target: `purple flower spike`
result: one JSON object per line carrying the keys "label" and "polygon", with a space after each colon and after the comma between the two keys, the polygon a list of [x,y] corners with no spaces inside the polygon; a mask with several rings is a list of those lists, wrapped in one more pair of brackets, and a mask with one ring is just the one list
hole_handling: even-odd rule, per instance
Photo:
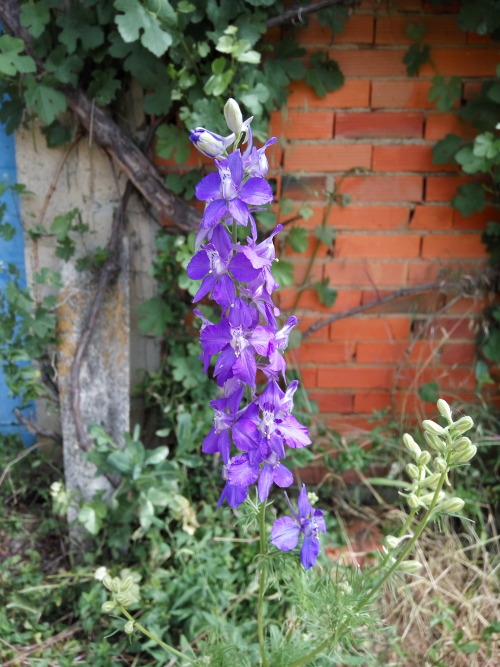
{"label": "purple flower spike", "polygon": [[322,510],[312,509],[307,496],[306,486],[303,484],[298,501],[298,514],[294,511],[285,491],[286,498],[292,512],[293,518],[287,516],[279,518],[275,521],[271,533],[271,542],[279,549],[283,551],[293,550],[297,546],[301,532],[304,537],[300,553],[301,563],[305,569],[309,569],[315,564],[320,551],[319,532],[327,532]]}

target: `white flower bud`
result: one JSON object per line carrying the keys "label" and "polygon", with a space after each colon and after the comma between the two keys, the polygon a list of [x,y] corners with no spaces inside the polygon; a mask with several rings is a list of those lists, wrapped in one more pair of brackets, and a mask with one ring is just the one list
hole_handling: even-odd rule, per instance
{"label": "white flower bud", "polygon": [[102,604],[101,609],[104,613],[110,613],[115,608],[116,604],[114,601],[107,601]]}
{"label": "white flower bud", "polygon": [[443,473],[444,472],[448,469],[448,465],[445,459],[441,457],[437,456],[434,460],[433,462],[433,466],[435,470],[439,473]]}
{"label": "white flower bud", "polygon": [[234,134],[224,137],[199,126],[190,132],[190,139],[199,151],[206,156],[212,158],[221,157],[225,152],[227,147],[234,142],[235,138]]}
{"label": "white flower bud", "polygon": [[465,502],[460,498],[456,497],[452,497],[447,499],[440,503],[435,507],[435,513],[445,513],[454,514],[460,512],[464,506]]}
{"label": "white flower bud", "polygon": [[418,572],[422,567],[421,563],[416,560],[409,560],[405,561],[402,561],[398,567],[399,571],[409,574],[414,574]]}
{"label": "white flower bud", "polygon": [[131,634],[134,632],[134,623],[133,621],[129,621],[125,623],[124,628],[123,628],[125,633],[130,635]]}
{"label": "white flower bud", "polygon": [[453,435],[459,435],[466,432],[471,429],[474,425],[472,418],[468,416],[464,416],[452,424],[450,431]]}
{"label": "white flower bud", "polygon": [[465,463],[472,459],[477,453],[477,447],[473,445],[468,445],[470,446],[462,451],[454,452],[451,454],[450,461],[451,464],[456,465]]}
{"label": "white flower bud", "polygon": [[420,475],[420,473],[418,467],[414,464],[410,463],[405,467],[406,471],[410,478],[414,479],[418,479]]}
{"label": "white flower bud", "polygon": [[408,504],[410,508],[415,509],[419,508],[421,505],[419,498],[414,494],[413,493],[408,496],[407,501]]}
{"label": "white flower bud", "polygon": [[[426,507],[430,505],[430,504],[434,498],[435,493],[433,492],[428,492],[430,493],[423,494],[420,498],[421,503],[426,506]],[[441,491],[438,495],[437,501],[440,502],[440,501],[445,499],[445,493]]]}
{"label": "white flower bud", "polygon": [[429,475],[422,480],[420,485],[426,487],[435,488],[439,482],[440,478],[441,478],[441,474],[436,472],[430,475]]}
{"label": "white flower bud", "polygon": [[229,129],[237,135],[242,131],[243,127],[243,118],[241,110],[237,102],[233,98],[229,98],[226,103],[224,107],[224,116]]}
{"label": "white flower bud", "polygon": [[448,403],[443,399],[439,399],[437,402],[437,407],[440,414],[450,423],[452,422],[452,412],[450,407]]}
{"label": "white flower bud", "polygon": [[446,436],[446,430],[434,421],[430,420],[423,420],[422,425],[425,431],[433,435],[440,436]]}
{"label": "white flower bud", "polygon": [[420,456],[421,452],[420,448],[411,435],[407,433],[402,436],[403,443],[408,450],[414,457],[416,460]]}
{"label": "white flower bud", "polygon": [[417,459],[417,463],[419,466],[423,466],[427,465],[430,461],[431,460],[431,456],[429,452],[427,451],[423,451]]}
{"label": "white flower bud", "polygon": [[133,584],[133,579],[130,575],[124,580],[122,581],[121,588],[121,592],[124,593],[128,592],[131,588]]}
{"label": "white flower bud", "polygon": [[107,575],[105,575],[102,580],[103,585],[109,590],[113,592],[114,591],[113,586],[113,580],[111,576]]}
{"label": "white flower bud", "polygon": [[94,574],[94,578],[95,580],[103,582],[104,578],[108,577],[107,572],[107,568],[104,566],[99,566],[101,567],[97,568]]}
{"label": "white flower bud", "polygon": [[117,593],[115,597],[116,601],[121,605],[124,607],[126,607],[130,606],[133,602],[133,598],[124,593]]}
{"label": "white flower bud", "polygon": [[454,452],[460,451],[464,451],[469,448],[472,443],[470,439],[466,436],[462,436],[457,440],[453,442],[452,448]]}
{"label": "white flower bud", "polygon": [[430,447],[436,451],[441,452],[445,451],[446,445],[439,437],[427,431],[424,431],[424,437],[427,443]]}
{"label": "white flower bud", "polygon": [[397,537],[393,535],[389,535],[384,538],[385,545],[390,549],[393,549],[398,547],[401,542],[402,542],[410,537],[409,535],[405,535],[401,537]]}

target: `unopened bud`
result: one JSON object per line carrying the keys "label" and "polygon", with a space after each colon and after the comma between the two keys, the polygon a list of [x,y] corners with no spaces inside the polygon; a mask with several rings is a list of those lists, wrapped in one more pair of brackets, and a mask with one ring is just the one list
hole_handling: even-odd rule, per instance
{"label": "unopened bud", "polygon": [[131,634],[134,632],[134,623],[133,621],[129,621],[125,623],[124,628],[123,628],[125,633],[130,635]]}
{"label": "unopened bud", "polygon": [[237,102],[233,98],[229,98],[226,103],[224,107],[224,116],[229,129],[237,135],[242,131],[243,122],[243,118],[241,110]]}
{"label": "unopened bud", "polygon": [[389,535],[384,538],[384,540],[385,544],[388,548],[393,549],[398,547],[404,540],[408,539],[409,535],[406,535],[401,537],[397,537],[393,535]]}
{"label": "unopened bud", "polygon": [[461,451],[465,451],[472,443],[470,439],[466,436],[462,436],[453,443],[452,448],[454,452]]}
{"label": "unopened bud", "polygon": [[107,601],[102,604],[101,609],[104,613],[110,613],[115,608],[116,604],[114,601]]}
{"label": "unopened bud", "polygon": [[110,575],[106,575],[102,580],[103,585],[109,590],[113,592],[115,592],[113,586],[113,579]]}
{"label": "unopened bud", "polygon": [[454,436],[459,435],[466,432],[471,429],[474,425],[472,418],[468,416],[464,416],[452,424],[450,431]]}
{"label": "unopened bud", "polygon": [[124,607],[126,607],[130,606],[133,602],[133,598],[124,593],[119,593],[117,594],[116,594],[115,598],[118,603]]}
{"label": "unopened bud", "polygon": [[420,473],[418,467],[414,464],[411,463],[406,466],[406,471],[410,478],[414,479],[418,479],[420,475]]}
{"label": "unopened bud", "polygon": [[407,499],[407,502],[410,508],[415,509],[419,508],[421,505],[419,498],[414,494],[410,494]]}
{"label": "unopened bud", "polygon": [[431,488],[435,488],[439,482],[440,478],[441,478],[441,474],[436,472],[424,478],[421,482],[421,486],[429,487]]}
{"label": "unopened bud", "polygon": [[399,571],[410,574],[414,574],[418,572],[422,567],[421,563],[416,560],[409,560],[405,561],[402,561],[398,567]]}
{"label": "unopened bud", "polygon": [[430,447],[436,451],[441,452],[445,451],[446,445],[441,439],[441,438],[427,431],[424,431],[424,437],[427,443]]}
{"label": "unopened bud", "polygon": [[417,464],[420,466],[424,466],[428,464],[431,460],[431,456],[429,452],[427,451],[423,451],[420,455],[417,460]]}
{"label": "unopened bud", "polygon": [[131,588],[133,584],[133,578],[130,576],[126,577],[122,582],[121,587],[121,592],[124,593],[128,592]]}
{"label": "unopened bud", "polygon": [[421,449],[410,434],[406,433],[402,436],[403,443],[408,450],[414,457],[416,460],[421,453]]}
{"label": "unopened bud", "polygon": [[443,513],[454,514],[462,510],[465,504],[465,503],[462,499],[457,497],[453,497],[445,500],[438,504],[435,508],[435,513]]}
{"label": "unopened bud", "polygon": [[425,431],[433,435],[440,436],[446,436],[446,430],[434,421],[430,420],[423,420],[422,425]]}
{"label": "unopened bud", "polygon": [[446,472],[447,468],[448,470],[448,465],[445,459],[441,457],[437,456],[434,460],[433,462],[433,466],[437,473],[441,473]]}
{"label": "unopened bud", "polygon": [[473,445],[469,445],[469,447],[462,451],[454,452],[451,454],[450,461],[451,464],[456,465],[465,463],[472,459],[477,453],[477,447]]}
{"label": "unopened bud", "polygon": [[437,402],[437,407],[440,414],[450,423],[452,422],[452,412],[450,407],[448,403],[443,399],[439,399]]}
{"label": "unopened bud", "polygon": [[[421,503],[427,506],[433,501],[435,494],[434,492],[428,492],[430,493],[423,494],[420,498]],[[445,499],[445,493],[441,491],[438,495],[437,500],[438,502]]]}
{"label": "unopened bud", "polygon": [[221,157],[225,152],[227,147],[233,142],[235,138],[234,134],[227,137],[223,137],[201,127],[199,127],[191,131],[190,135],[190,139],[198,150],[207,157],[214,158]]}

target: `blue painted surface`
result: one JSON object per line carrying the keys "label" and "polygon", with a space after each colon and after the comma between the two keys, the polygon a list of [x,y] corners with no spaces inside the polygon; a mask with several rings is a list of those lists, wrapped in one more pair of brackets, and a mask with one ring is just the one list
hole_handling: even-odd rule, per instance
{"label": "blue painted surface", "polygon": [[[0,197],[0,203],[7,203],[6,213],[3,218],[3,222],[9,222],[16,230],[16,234],[12,240],[6,241],[0,238],[0,267],[10,263],[15,265],[20,273],[20,285],[25,285],[24,239],[21,224],[20,216],[19,199],[17,194],[10,189]],[[0,367],[0,434],[19,434],[27,445],[31,445],[34,439],[24,428],[20,427],[13,413],[13,409],[20,406],[20,400],[9,395],[9,391],[5,383],[3,372]],[[0,180],[11,185],[16,184],[17,177],[14,136],[5,134],[4,126],[0,124]],[[9,273],[0,270],[0,290],[4,289],[6,283],[9,279]],[[31,405],[29,411],[34,411]]]}

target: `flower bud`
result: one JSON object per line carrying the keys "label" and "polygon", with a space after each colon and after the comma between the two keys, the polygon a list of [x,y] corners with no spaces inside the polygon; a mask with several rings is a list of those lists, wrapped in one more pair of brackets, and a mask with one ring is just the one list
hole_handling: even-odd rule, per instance
{"label": "flower bud", "polygon": [[424,437],[428,445],[433,449],[439,452],[443,452],[446,448],[446,444],[437,436],[429,432],[424,431]]}
{"label": "flower bud", "polygon": [[444,472],[448,469],[448,465],[445,459],[441,457],[437,456],[434,460],[433,462],[433,466],[435,470],[439,473],[443,473]]}
{"label": "flower bud", "polygon": [[447,499],[440,503],[436,506],[434,511],[437,513],[443,513],[454,514],[460,512],[464,506],[465,502],[460,498],[456,497],[452,497]]}
{"label": "flower bud", "polygon": [[131,588],[133,584],[133,578],[130,576],[126,577],[122,582],[121,587],[121,592],[124,593],[128,592]]}
{"label": "flower bud", "polygon": [[224,154],[227,147],[233,142],[235,138],[234,134],[230,135],[227,137],[223,137],[201,127],[199,127],[191,131],[190,135],[190,139],[198,150],[207,157],[214,158],[220,157]]}
{"label": "flower bud", "polygon": [[414,464],[410,463],[405,468],[407,473],[409,477],[413,479],[417,479],[419,478],[420,474],[418,467]]}
{"label": "flower bud", "polygon": [[134,623],[133,621],[129,621],[125,623],[124,628],[123,628],[125,633],[130,635],[131,634],[134,632]]}
{"label": "flower bud", "polygon": [[450,464],[456,465],[465,463],[472,459],[477,453],[477,447],[473,445],[468,445],[470,446],[462,451],[452,452],[450,459]]}
{"label": "flower bud", "polygon": [[104,566],[99,566],[94,573],[94,578],[95,580],[103,582],[104,578],[105,578],[110,575],[107,575],[107,568]]}
{"label": "flower bud", "polygon": [[103,585],[109,590],[113,592],[115,592],[113,586],[113,579],[110,575],[106,575],[102,580]]}
{"label": "flower bud", "polygon": [[419,508],[421,505],[419,498],[414,494],[413,493],[408,496],[407,501],[408,504],[410,508],[415,509]]}
{"label": "flower bud", "polygon": [[425,420],[421,423],[425,431],[433,435],[440,436],[446,436],[446,430],[434,421],[430,420]]}
{"label": "flower bud", "polygon": [[453,443],[452,448],[454,452],[467,450],[466,449],[472,444],[471,439],[465,436],[462,436],[457,440]]}
{"label": "flower bud", "polygon": [[400,543],[409,538],[410,537],[409,535],[405,535],[401,537],[397,537],[393,535],[389,535],[384,538],[384,540],[385,544],[388,548],[393,549],[398,547]]}
{"label": "flower bud", "polygon": [[117,594],[116,594],[115,598],[118,603],[124,607],[126,607],[130,606],[133,602],[133,598],[128,595],[124,593],[119,593]]}
{"label": "flower bud", "polygon": [[471,429],[474,425],[472,418],[468,416],[464,416],[460,418],[460,419],[453,423],[450,430],[453,435],[459,435],[466,432]]}
{"label": "flower bud", "polygon": [[431,460],[431,456],[429,452],[427,451],[423,451],[419,456],[417,459],[417,463],[419,466],[423,466],[427,465],[430,461]]}
{"label": "flower bud", "polygon": [[[433,492],[428,492],[430,493],[423,494],[420,498],[421,503],[426,506],[429,506],[432,501],[434,498],[435,493]],[[438,501],[444,500],[445,496],[445,493],[441,491],[438,495],[437,501],[440,502]]]}
{"label": "flower bud", "polygon": [[402,561],[398,567],[399,571],[410,574],[414,574],[418,572],[422,567],[421,563],[416,560],[409,560],[405,561]]}
{"label": "flower bud", "polygon": [[440,473],[437,472],[430,475],[429,475],[422,480],[420,485],[423,486],[427,487],[434,488],[436,487],[441,477]]}
{"label": "flower bud", "polygon": [[450,423],[452,422],[452,412],[450,407],[448,403],[443,399],[439,399],[437,402],[437,407],[440,414]]}
{"label": "flower bud", "polygon": [[406,433],[402,436],[403,443],[408,450],[414,457],[416,460],[421,453],[421,449],[410,434]]}
{"label": "flower bud", "polygon": [[104,613],[110,613],[115,608],[116,604],[114,601],[107,601],[102,604],[101,609]]}
{"label": "flower bud", "polygon": [[241,110],[237,102],[233,98],[229,98],[226,103],[224,107],[224,116],[229,129],[237,135],[242,131],[243,123],[243,118]]}

